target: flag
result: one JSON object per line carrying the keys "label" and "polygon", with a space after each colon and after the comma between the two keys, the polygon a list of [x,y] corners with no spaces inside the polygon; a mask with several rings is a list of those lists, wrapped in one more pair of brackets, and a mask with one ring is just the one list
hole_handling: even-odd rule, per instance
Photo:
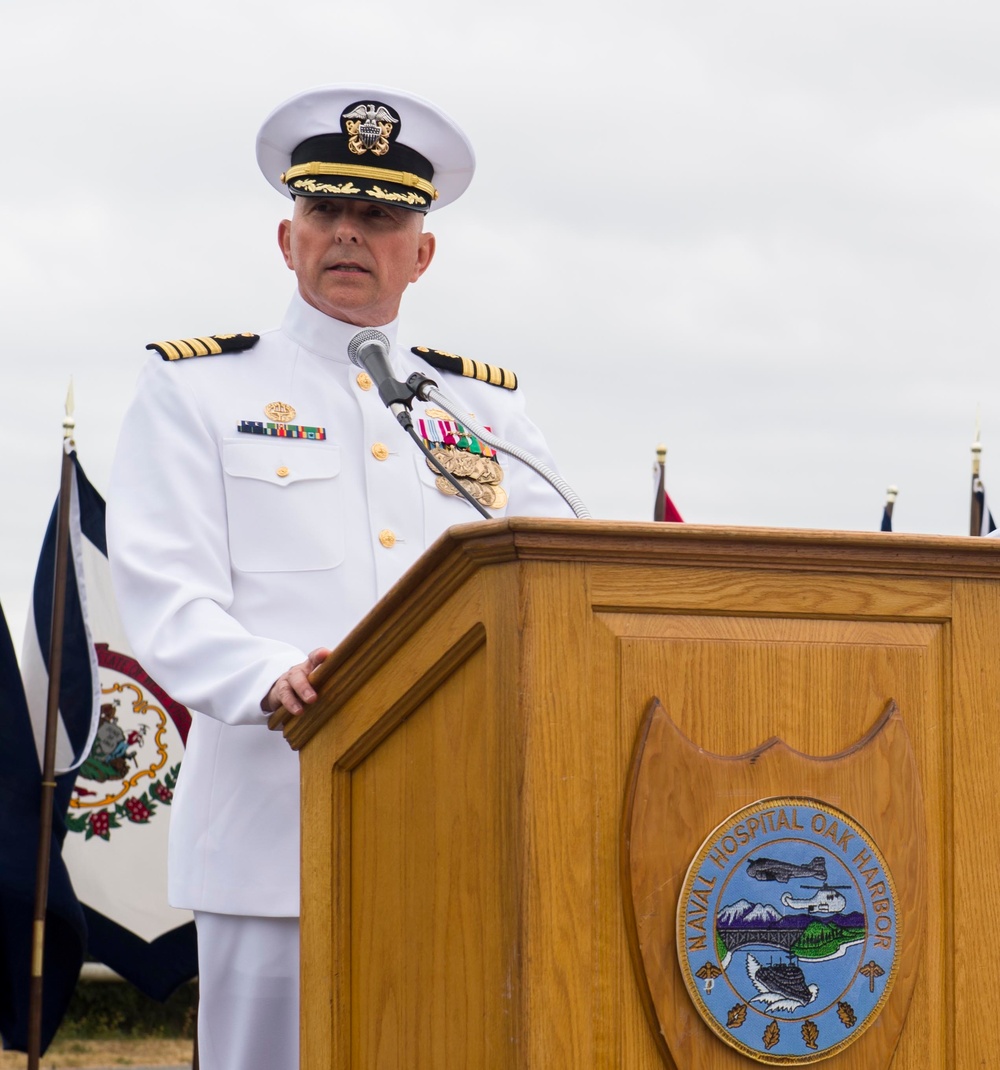
{"label": "flag", "polygon": [[[37,857],[40,821],[41,771],[21,679],[5,619],[0,608],[0,1029],[5,1047],[23,1051],[28,1049],[29,996]],[[75,896],[60,850],[65,831],[62,817],[67,805],[72,784],[65,779],[56,787],[44,945],[41,1051],[47,1049],[64,1015],[78,978],[86,944],[86,928],[83,912]]]}
{"label": "flag", "polygon": [[654,472],[656,483],[653,517],[654,521],[683,522],[683,519],[670,497],[665,488],[665,471],[666,447],[660,446],[657,451],[658,462]]}
{"label": "flag", "polygon": [[887,495],[880,530],[884,532],[892,532],[892,519],[894,503],[898,494],[898,489],[894,486],[887,487]]}
{"label": "flag", "polygon": [[985,488],[978,474],[972,476],[972,509],[973,521],[971,534],[982,536],[988,535],[996,530],[996,525],[987,504]]}
{"label": "flag", "polygon": [[668,493],[664,489],[662,497],[662,515],[655,515],[653,520],[682,523],[683,519],[679,512],[672,501]]}
{"label": "flag", "polygon": [[[107,555],[104,500],[88,480],[74,452],[70,513],[70,557],[62,679],[60,686],[59,783],[68,782],[61,812],[67,832],[62,854],[87,921],[89,954],[116,971],[146,994],[161,1001],[198,971],[192,914],[169,907],[166,897],[166,862],[170,807],[191,720],[189,712],[161,689],[138,664],[124,636],[112,590]],[[23,656],[25,686],[33,722],[37,725],[48,686],[46,633],[54,570],[56,502],[39,561]]]}

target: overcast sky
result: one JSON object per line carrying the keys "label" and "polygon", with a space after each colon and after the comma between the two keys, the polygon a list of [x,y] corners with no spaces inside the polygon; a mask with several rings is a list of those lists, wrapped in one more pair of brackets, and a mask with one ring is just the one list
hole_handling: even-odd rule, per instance
{"label": "overcast sky", "polygon": [[293,288],[274,238],[287,204],[255,169],[254,140],[262,119],[281,100],[312,85],[353,80],[399,86],[434,100],[458,120],[476,147],[479,170],[466,197],[429,218],[439,244],[435,264],[404,300],[400,338],[513,367],[564,474],[598,518],[652,519],[651,468],[659,441],[669,446],[667,485],[685,519],[696,523],[877,530],[887,484],[899,484],[896,530],[956,534],[967,531],[971,442],[981,410],[984,481],[1000,503],[1000,306],[1000,8],[985,3],[909,4],[884,0],[740,0],[496,3],[383,1],[377,4],[108,0],[7,0],[0,9],[4,166],[0,171],[0,291],[2,295],[0,597],[19,647],[35,560],[58,483],[62,409],[70,375],[75,382],[78,456],[103,494],[118,428],[149,340],[274,327]]}

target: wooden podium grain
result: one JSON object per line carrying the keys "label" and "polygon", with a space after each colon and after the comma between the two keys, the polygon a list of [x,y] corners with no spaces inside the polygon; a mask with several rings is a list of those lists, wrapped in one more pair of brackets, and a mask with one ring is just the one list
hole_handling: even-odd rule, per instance
{"label": "wooden podium grain", "polygon": [[[989,942],[1000,927],[998,795],[1000,788],[1000,541],[981,539],[515,519],[457,527],[446,534],[348,637],[320,670],[323,697],[301,718],[271,718],[300,753],[302,784],[302,1069],[633,1068],[669,1066],[646,1017],[624,923],[619,838],[630,757],[643,717],[655,697],[688,739],[718,754],[741,754],[773,736],[812,756],[842,752],[863,738],[894,699],[912,742],[926,811],[926,923],[915,989],[891,1066],[900,1070],[961,1070],[1000,1064],[995,1026],[1000,972]],[[830,1070],[849,1066],[849,1049],[822,1062]]]}

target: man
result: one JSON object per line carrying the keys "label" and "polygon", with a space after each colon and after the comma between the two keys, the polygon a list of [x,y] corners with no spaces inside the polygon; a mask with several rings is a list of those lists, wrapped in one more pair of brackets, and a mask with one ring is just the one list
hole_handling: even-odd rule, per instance
{"label": "man", "polygon": [[[298,1064],[298,761],[281,736],[266,729],[267,714],[281,705],[296,714],[316,698],[307,675],[447,526],[478,516],[429,466],[381,402],[369,376],[350,363],[346,345],[360,327],[379,327],[391,342],[390,361],[399,381],[420,370],[493,432],[548,461],[546,444],[525,417],[513,374],[420,347],[411,351],[397,344],[399,299],[433,262],[436,240],[423,227],[424,213],[457,199],[472,178],[474,155],[462,131],[436,107],[407,94],[381,88],[333,86],[307,92],[278,107],[261,128],[256,154],[265,178],[293,200],[292,215],[278,226],[278,245],[298,284],[281,329],[262,335],[211,336],[155,344],[124,424],[109,495],[109,547],[116,588],[129,638],[143,665],[194,713],[171,824],[170,899],[196,912],[202,992],[198,1040],[202,1070],[285,1070]],[[412,415],[428,445],[496,515],[569,515],[560,498],[534,474],[484,447],[441,412],[418,403]]]}

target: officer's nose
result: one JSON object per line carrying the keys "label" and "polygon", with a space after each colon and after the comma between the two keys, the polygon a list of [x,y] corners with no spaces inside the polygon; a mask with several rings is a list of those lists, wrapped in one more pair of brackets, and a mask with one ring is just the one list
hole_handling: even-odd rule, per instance
{"label": "officer's nose", "polygon": [[337,244],[352,243],[359,243],[360,239],[360,229],[351,213],[346,212],[338,217],[334,235]]}

